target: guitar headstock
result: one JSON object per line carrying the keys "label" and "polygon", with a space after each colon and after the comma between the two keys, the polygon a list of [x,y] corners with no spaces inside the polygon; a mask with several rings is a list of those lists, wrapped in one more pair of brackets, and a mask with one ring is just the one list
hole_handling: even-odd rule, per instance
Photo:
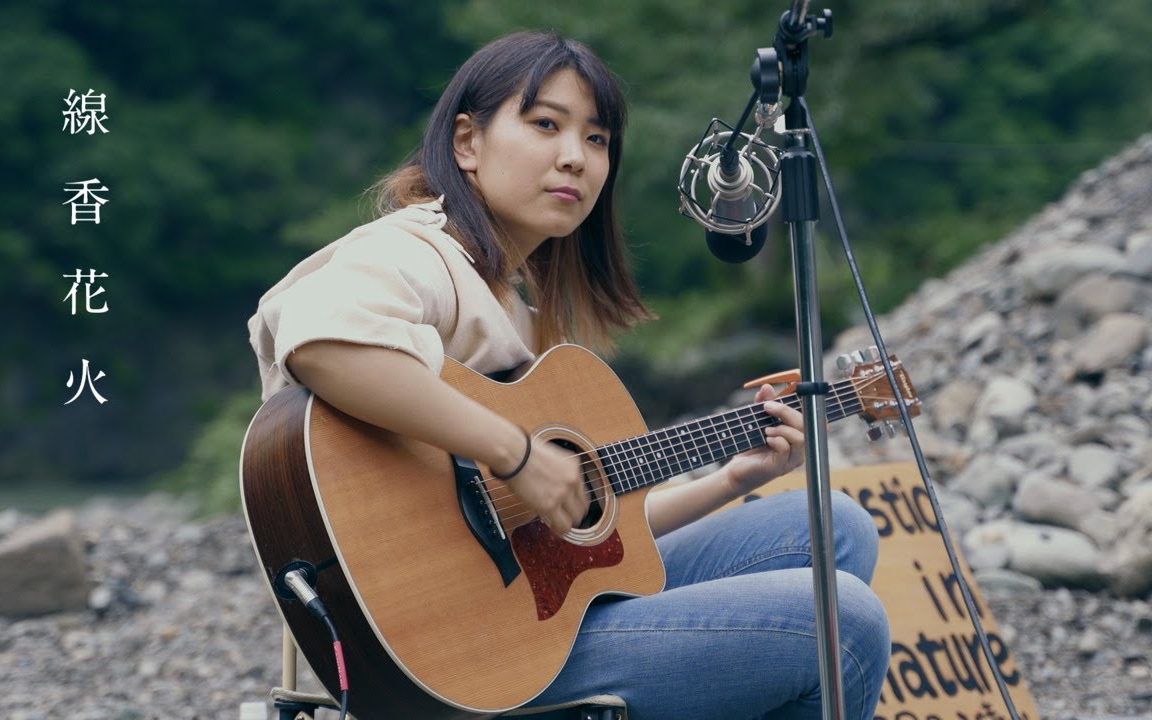
{"label": "guitar headstock", "polygon": [[[864,350],[842,355],[837,358],[837,365],[846,379],[850,380],[861,406],[860,413],[862,419],[869,424],[868,437],[872,440],[879,440],[886,430],[889,436],[893,436],[897,425],[892,422],[901,418],[896,392],[890,384],[878,351],[874,346]],[[907,407],[910,417],[920,415],[921,402],[902,364],[894,355],[889,355],[899,392]]]}

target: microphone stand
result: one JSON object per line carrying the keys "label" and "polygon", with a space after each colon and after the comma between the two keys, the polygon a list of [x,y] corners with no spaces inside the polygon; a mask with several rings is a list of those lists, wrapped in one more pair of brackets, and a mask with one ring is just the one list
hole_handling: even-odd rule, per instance
{"label": "microphone stand", "polygon": [[815,223],[819,218],[818,187],[814,156],[807,146],[807,116],[795,97],[784,113],[789,139],[781,163],[783,220],[789,225],[792,253],[797,334],[801,380],[796,389],[806,421],[805,455],[816,614],[816,623],[823,717],[827,720],[846,718],[843,694],[834,543],[833,539],[827,433],[826,400],[831,388],[823,376],[823,351],[813,238]]}
{"label": "microphone stand", "polygon": [[801,381],[797,386],[806,425],[805,458],[812,557],[817,645],[823,719],[842,720],[846,717],[841,656],[828,451],[826,401],[830,388],[823,375],[823,347],[817,290],[814,231],[819,215],[818,177],[815,157],[809,148],[809,120],[801,102],[808,78],[807,38],[820,31],[828,38],[832,33],[832,12],[825,9],[821,18],[806,17],[807,2],[794,0],[792,9],[784,13],[772,48],[760,50],[752,69],[752,81],[762,101],[775,102],[781,94],[790,98],[785,115],[786,140],[780,168],[783,221],[788,224],[791,243],[797,332]]}
{"label": "microphone stand", "polygon": [[[681,174],[682,211],[709,229],[709,246],[720,260],[739,263],[751,258],[763,243],[763,233],[755,243],[751,234],[781,203],[791,239],[798,347],[801,381],[796,387],[806,424],[806,466],[819,672],[823,720],[844,720],[845,714],[827,443],[826,399],[831,386],[823,380],[823,358],[813,239],[819,208],[816,159],[825,164],[815,128],[811,126],[804,97],[808,75],[807,40],[818,32],[829,38],[833,33],[832,11],[825,9],[819,18],[807,16],[809,0],[792,0],[791,9],[782,15],[773,47],[759,49],[750,73],[754,91],[737,126],[727,134],[727,145],[718,156],[708,154],[715,147],[702,140],[687,158]],[[735,250],[718,240],[732,234],[730,222],[715,228],[717,192],[709,176],[713,209],[705,211],[694,190],[701,171],[692,165],[706,165],[718,157],[722,180],[731,175],[736,141],[756,104],[772,110],[772,115],[756,113],[761,129],[774,119],[782,94],[790,99],[785,115],[785,149],[778,162],[780,193],[776,194],[770,176],[765,183],[763,206],[743,226],[747,247]],[[908,432],[949,559],[985,657],[1011,718],[1020,718],[979,618],[975,603],[956,556],[905,402],[896,394],[901,417]],[[824,168],[833,213],[889,383],[895,389],[898,385],[858,275],[826,168]],[[754,145],[760,130],[748,140],[748,149]]]}

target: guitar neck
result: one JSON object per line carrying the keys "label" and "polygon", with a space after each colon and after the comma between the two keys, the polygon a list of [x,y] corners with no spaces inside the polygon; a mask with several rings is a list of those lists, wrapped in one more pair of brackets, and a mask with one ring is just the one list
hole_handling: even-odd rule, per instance
{"label": "guitar neck", "polygon": [[[596,450],[616,495],[661,483],[679,475],[765,444],[764,428],[781,424],[778,419],[766,412],[761,403],[755,403],[598,447]],[[860,413],[863,405],[851,379],[833,383],[825,404],[828,421],[834,421]],[[801,398],[793,393],[776,400],[796,410],[801,410]]]}

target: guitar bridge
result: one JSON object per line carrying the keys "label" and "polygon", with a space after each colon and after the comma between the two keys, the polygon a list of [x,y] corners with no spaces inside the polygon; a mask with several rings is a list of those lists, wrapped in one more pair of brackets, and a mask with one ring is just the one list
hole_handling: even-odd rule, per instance
{"label": "guitar bridge", "polygon": [[452,459],[458,500],[463,519],[475,538],[493,561],[506,587],[520,575],[521,569],[515,558],[511,545],[485,489],[480,471],[474,461],[452,455]]}

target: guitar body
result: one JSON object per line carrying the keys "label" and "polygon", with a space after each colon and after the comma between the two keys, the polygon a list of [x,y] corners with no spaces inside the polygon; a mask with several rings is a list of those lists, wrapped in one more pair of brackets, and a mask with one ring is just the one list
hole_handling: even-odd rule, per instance
{"label": "guitar body", "polygon": [[[335,560],[318,574],[317,590],[334,618],[344,648],[350,689],[350,712],[360,719],[410,717],[434,719],[490,715],[525,704],[548,686],[564,664],[589,603],[600,594],[647,595],[663,589],[664,570],[645,515],[646,490],[614,496],[594,466],[585,474],[597,495],[605,498],[602,516],[591,526],[557,539],[495,479],[479,480],[517,561],[515,576],[503,575],[462,512],[457,470],[449,453],[350,418],[299,386],[287,388],[267,401],[250,424],[242,452],[241,483],[245,512],[259,561],[270,581],[284,565],[301,559],[317,566]],[[575,345],[553,348],[516,382],[497,383],[449,360],[441,377],[450,385],[544,439],[555,440],[580,452],[647,431],[636,406],[613,372],[599,358]],[[338,696],[339,682],[327,629],[296,603],[277,603],[304,657],[330,693]],[[488,478],[489,471],[481,465],[476,477]]]}

